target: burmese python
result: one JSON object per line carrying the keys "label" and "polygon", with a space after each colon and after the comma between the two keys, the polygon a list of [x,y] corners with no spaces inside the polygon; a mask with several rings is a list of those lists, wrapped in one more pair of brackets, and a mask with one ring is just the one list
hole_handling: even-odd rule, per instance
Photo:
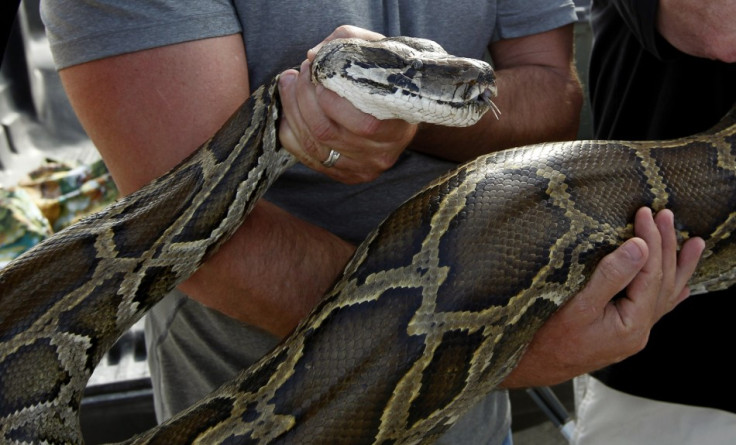
{"label": "burmese python", "polygon": [[[432,183],[392,214],[359,248],[342,277],[315,310],[281,345],[237,378],[180,415],[133,440],[142,443],[336,443],[426,443],[441,433],[473,402],[493,389],[513,367],[536,330],[562,302],[582,288],[598,260],[632,234],[633,213],[641,206],[673,209],[680,237],[701,236],[707,241],[704,257],[691,283],[696,291],[724,287],[736,281],[736,245],[730,235],[736,227],[736,109],[709,133],[667,142],[576,142],[543,144],[498,152],[470,162]],[[275,80],[255,93],[213,138],[171,172],[105,210],[56,235],[2,270],[0,277],[0,443],[81,443],[77,411],[85,383],[97,361],[120,333],[201,263],[244,218],[254,201],[293,160],[278,144],[275,130],[280,112]],[[397,98],[419,96],[430,71],[459,73],[455,65],[433,64],[436,57],[385,55],[381,46],[363,44],[360,51],[334,52],[335,69],[323,71],[331,78],[346,75],[348,66],[357,66],[371,76],[349,81]],[[465,84],[452,86],[452,92],[470,94],[471,107],[489,108],[487,88],[476,89],[477,76]],[[404,67],[385,76],[393,86],[383,87],[373,74],[398,67]]]}

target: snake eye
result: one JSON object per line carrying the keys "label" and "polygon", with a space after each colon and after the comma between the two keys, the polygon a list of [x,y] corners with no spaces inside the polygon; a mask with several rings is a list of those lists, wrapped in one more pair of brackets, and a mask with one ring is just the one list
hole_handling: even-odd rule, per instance
{"label": "snake eye", "polygon": [[423,63],[422,61],[418,59],[414,59],[411,63],[411,67],[415,70],[421,70],[423,67]]}

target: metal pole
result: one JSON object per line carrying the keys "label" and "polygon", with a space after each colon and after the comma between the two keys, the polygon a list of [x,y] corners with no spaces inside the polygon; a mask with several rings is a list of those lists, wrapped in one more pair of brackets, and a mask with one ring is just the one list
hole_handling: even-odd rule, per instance
{"label": "metal pole", "polygon": [[554,393],[549,387],[535,387],[533,388],[528,388],[526,392],[554,425],[567,441],[571,442],[572,437],[575,427],[575,423],[573,418],[566,409]]}

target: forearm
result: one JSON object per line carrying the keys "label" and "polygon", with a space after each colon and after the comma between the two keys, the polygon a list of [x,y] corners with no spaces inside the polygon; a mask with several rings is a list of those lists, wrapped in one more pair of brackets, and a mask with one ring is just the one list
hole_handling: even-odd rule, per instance
{"label": "forearm", "polygon": [[[235,235],[184,284],[179,287],[193,298],[236,319],[253,324],[279,336],[287,335],[322,297],[338,277],[354,250],[353,246],[329,232],[299,219],[265,201],[261,201]],[[241,261],[233,261],[234,256]]]}
{"label": "forearm", "polygon": [[574,139],[577,133],[582,96],[581,87],[573,69],[566,73],[545,66],[525,65],[497,71],[498,97],[494,100],[501,113],[498,118],[491,112],[487,113],[477,125],[465,128],[456,128],[422,125],[410,148],[440,157],[460,162],[497,150],[540,142]]}
{"label": "forearm", "polygon": [[496,68],[498,95],[494,100],[501,113],[498,119],[492,113],[488,113],[474,126],[465,129],[421,126],[410,148],[447,159],[461,162],[492,151],[539,142],[573,139],[577,133],[582,102],[582,90],[573,63],[573,25],[569,25],[542,33],[518,38],[497,41],[488,46]]}

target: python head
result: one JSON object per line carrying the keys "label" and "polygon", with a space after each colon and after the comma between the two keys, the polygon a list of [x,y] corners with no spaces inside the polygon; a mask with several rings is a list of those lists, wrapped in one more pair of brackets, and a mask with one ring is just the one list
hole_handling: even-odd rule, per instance
{"label": "python head", "polygon": [[492,100],[497,91],[494,71],[488,63],[474,59],[452,56],[436,43],[425,39],[402,37],[393,37],[372,42],[356,39],[336,39],[324,44],[317,54],[312,64],[312,80],[350,101],[355,107],[380,119],[401,119],[411,123],[424,122],[449,126],[469,126],[474,124],[490,109],[498,116],[498,110]]}

